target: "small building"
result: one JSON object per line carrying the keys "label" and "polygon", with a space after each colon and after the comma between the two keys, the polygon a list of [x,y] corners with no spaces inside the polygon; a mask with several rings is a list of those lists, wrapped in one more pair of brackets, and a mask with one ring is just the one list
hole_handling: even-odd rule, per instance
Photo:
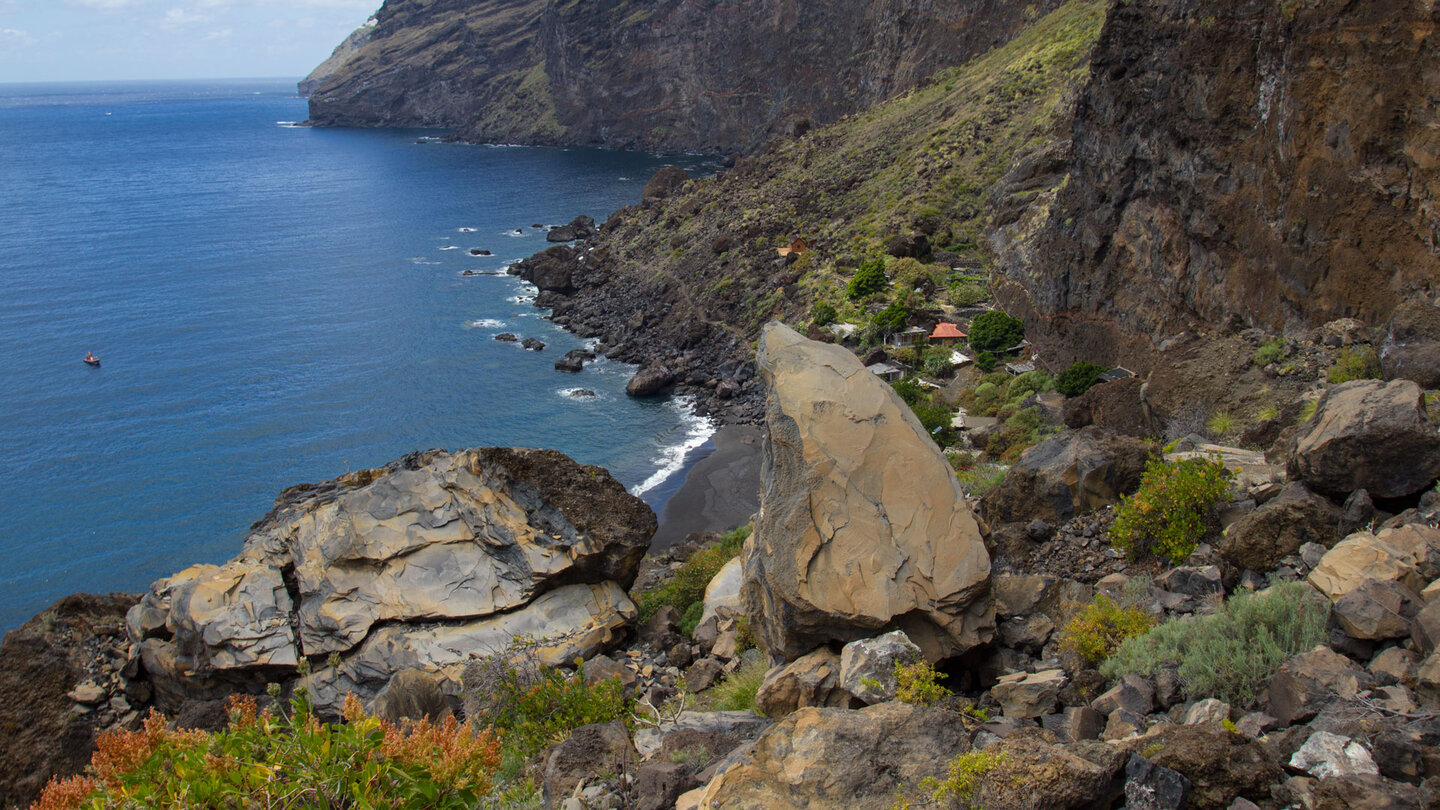
{"label": "small building", "polygon": [[796,257],[812,249],[808,241],[801,237],[797,237],[786,247],[777,248],[778,255],[782,258]]}
{"label": "small building", "polygon": [[905,376],[905,371],[896,365],[886,362],[877,362],[867,367],[867,369],[887,382],[895,382],[901,379]]}
{"label": "small building", "polygon": [[964,366],[973,362],[972,358],[958,351],[952,351],[950,358],[951,365],[955,368],[959,368]]}
{"label": "small building", "polygon": [[928,331],[920,327],[910,327],[902,331],[892,334],[887,342],[890,345],[900,347],[910,347],[924,344],[929,335]]}
{"label": "small building", "polygon": [[941,321],[929,335],[930,343],[948,347],[952,347],[969,336],[960,330],[956,324]]}
{"label": "small building", "polygon": [[1012,375],[1016,376],[1036,370],[1036,366],[1031,362],[1023,362],[1021,363],[1009,363],[1005,364],[1005,370]]}
{"label": "small building", "polygon": [[1115,367],[1101,373],[1098,378],[1098,382],[1102,383],[1107,382],[1111,382],[1135,376],[1134,372],[1122,367]]}

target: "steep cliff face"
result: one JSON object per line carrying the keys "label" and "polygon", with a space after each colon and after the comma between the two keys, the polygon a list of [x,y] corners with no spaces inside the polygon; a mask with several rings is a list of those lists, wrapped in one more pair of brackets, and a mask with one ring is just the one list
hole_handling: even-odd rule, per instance
{"label": "steep cliff face", "polygon": [[773,135],[791,130],[800,119],[824,124],[909,89],[941,67],[957,64],[1011,38],[1020,28],[1059,3],[1044,0],[1028,5],[991,0],[850,0],[816,5],[790,0],[590,0],[388,0],[377,15],[377,25],[356,56],[323,81],[311,96],[311,120],[318,125],[454,126],[466,140],[597,145],[615,147],[719,152],[750,150]]}
{"label": "steep cliff face", "polygon": [[307,98],[328,78],[350,62],[369,41],[377,21],[372,18],[363,25],[350,34],[342,43],[335,48],[330,57],[320,64],[304,79],[297,84],[298,93]]}
{"label": "steep cliff face", "polygon": [[1440,276],[1435,205],[1440,185],[1440,55],[1434,38],[1440,14],[1431,4],[1398,0],[1358,3],[1341,0],[1150,0],[1113,6],[1076,111],[1068,178],[1055,203],[997,231],[1004,304],[1025,313],[1031,332],[1049,340],[1053,363],[1077,358],[1121,360],[1145,367],[1154,347],[1181,331],[1205,332],[1227,324],[1296,331],[1347,315],[1378,326],[1404,299],[1434,297]]}

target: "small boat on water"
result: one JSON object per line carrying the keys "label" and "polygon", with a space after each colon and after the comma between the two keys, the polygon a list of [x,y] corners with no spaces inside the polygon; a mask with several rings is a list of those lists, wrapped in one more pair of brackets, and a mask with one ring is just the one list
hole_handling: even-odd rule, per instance
{"label": "small boat on water", "polygon": [[83,362],[93,367],[100,367],[100,359],[91,352],[87,352],[87,355],[83,358]]}

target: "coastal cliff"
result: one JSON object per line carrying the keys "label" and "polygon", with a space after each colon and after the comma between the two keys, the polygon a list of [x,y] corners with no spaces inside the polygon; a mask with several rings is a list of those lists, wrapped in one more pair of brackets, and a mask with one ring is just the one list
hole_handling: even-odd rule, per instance
{"label": "coastal cliff", "polygon": [[784,0],[700,1],[649,3],[620,0],[580,3],[551,0],[389,0],[377,13],[366,42],[310,93],[310,120],[319,126],[418,126],[455,128],[460,139],[477,142],[580,145],[694,152],[749,152],[771,137],[811,124],[826,124],[912,88],[936,70],[962,62],[1010,39],[1018,30],[1058,4],[1051,0],[1026,5],[985,0],[939,3],[910,0],[854,0],[816,5]]}

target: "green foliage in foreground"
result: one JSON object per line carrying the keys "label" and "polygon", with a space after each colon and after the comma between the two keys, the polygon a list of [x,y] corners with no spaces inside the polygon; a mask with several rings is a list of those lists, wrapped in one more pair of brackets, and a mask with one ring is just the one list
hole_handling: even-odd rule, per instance
{"label": "green foliage in foreground", "polygon": [[1104,367],[1085,361],[1077,361],[1059,375],[1054,382],[1056,390],[1068,397],[1078,396],[1086,392],[1098,382],[1100,374],[1106,371]]}
{"label": "green foliage in foreground", "polygon": [[630,594],[640,612],[639,623],[647,622],[662,606],[674,606],[682,615],[682,631],[688,634],[692,633],[699,621],[706,587],[723,566],[738,555],[745,539],[751,534],[750,526],[744,526],[727,533],[715,544],[695,552],[668,581],[651,590]]}
{"label": "green foliage in foreground", "polygon": [[1328,382],[1335,384],[1362,379],[1379,379],[1382,375],[1379,358],[1373,349],[1346,349],[1341,350],[1335,365],[1328,371]]}
{"label": "green foliage in foreground", "polygon": [[493,773],[499,762],[499,737],[455,722],[409,724],[404,729],[365,715],[355,697],[346,698],[345,723],[322,723],[314,714],[302,687],[285,714],[260,713],[250,698],[231,699],[229,729],[219,733],[168,730],[162,717],[152,713],[140,731],[109,731],[97,740],[97,750],[85,775],[52,781],[34,807],[42,809],[123,807],[288,808],[472,808],[489,796]]}
{"label": "green foliage in foreground", "polygon": [[1323,642],[1329,611],[1328,600],[1304,582],[1283,583],[1260,593],[1238,592],[1214,614],[1173,619],[1140,636],[1129,639],[1101,666],[1101,672],[1111,680],[1129,672],[1151,677],[1165,666],[1176,666],[1188,698],[1216,697],[1238,706],[1251,706],[1284,661]]}
{"label": "green foliage in foreground", "polygon": [[1077,611],[1066,624],[1060,636],[1059,643],[1061,651],[1076,655],[1089,665],[1095,665],[1109,657],[1123,642],[1148,630],[1154,625],[1154,620],[1143,610],[1137,607],[1123,607],[1101,593],[1089,604]]}
{"label": "green foliage in foreground", "polygon": [[1122,498],[1116,509],[1116,518],[1110,530],[1110,541],[1133,559],[1159,557],[1176,564],[1183,562],[1194,550],[1213,523],[1212,508],[1228,491],[1231,472],[1218,462],[1202,458],[1190,458],[1172,464],[1157,460],[1147,464],[1139,489],[1132,495]]}
{"label": "green foliage in foreground", "polygon": [[928,705],[936,703],[952,695],[951,691],[938,682],[944,676],[924,659],[907,664],[897,662],[894,671],[897,683],[896,701],[920,705]]}
{"label": "green foliage in foreground", "polygon": [[923,807],[952,807],[975,808],[974,800],[982,778],[992,771],[1005,765],[1007,761],[1005,754],[991,751],[976,750],[957,755],[950,763],[945,780],[927,778],[921,782],[918,793],[914,795],[904,795],[892,806],[892,810],[912,810]]}

